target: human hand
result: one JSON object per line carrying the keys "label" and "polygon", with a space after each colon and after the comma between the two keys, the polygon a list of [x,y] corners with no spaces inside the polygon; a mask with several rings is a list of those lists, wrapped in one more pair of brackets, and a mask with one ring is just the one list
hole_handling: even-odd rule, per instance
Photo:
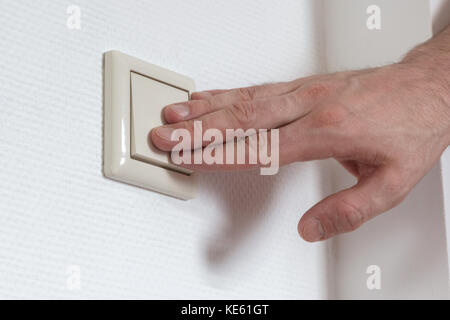
{"label": "human hand", "polygon": [[[378,68],[308,77],[289,82],[229,90],[221,90],[193,93],[191,101],[165,107],[164,116],[169,124],[151,131],[152,142],[160,149],[170,151],[179,141],[171,141],[172,129],[186,128],[194,135],[194,120],[201,121],[204,129],[214,128],[225,132],[225,129],[279,128],[279,152],[280,166],[294,162],[330,158],[336,159],[352,174],[357,178],[357,185],[332,195],[313,206],[301,219],[298,228],[300,234],[306,241],[317,241],[354,230],[370,219],[400,203],[411,190],[434,165],[450,142],[450,100],[447,84],[422,60],[412,56],[401,63]],[[248,169],[251,165],[192,165],[183,166],[196,170]]]}

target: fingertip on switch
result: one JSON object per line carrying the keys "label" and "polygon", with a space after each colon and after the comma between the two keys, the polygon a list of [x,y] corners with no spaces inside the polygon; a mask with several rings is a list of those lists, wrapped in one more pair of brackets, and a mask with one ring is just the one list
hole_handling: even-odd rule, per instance
{"label": "fingertip on switch", "polygon": [[164,114],[166,121],[171,122],[175,122],[185,120],[190,114],[190,107],[185,104],[175,104],[173,105],[167,106],[164,110]]}

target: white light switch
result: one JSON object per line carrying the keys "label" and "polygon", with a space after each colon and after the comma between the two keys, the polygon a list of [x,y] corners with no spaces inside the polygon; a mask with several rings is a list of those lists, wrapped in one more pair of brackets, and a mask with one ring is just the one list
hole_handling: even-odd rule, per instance
{"label": "white light switch", "polygon": [[165,105],[188,100],[194,88],[194,81],[187,77],[117,51],[105,52],[104,75],[104,132],[103,171],[105,176],[114,180],[137,186],[182,199],[195,199],[197,187],[195,175],[192,171],[171,164],[169,160],[170,154],[154,148],[148,138],[149,131],[163,124],[161,112]]}
{"label": "white light switch", "polygon": [[170,153],[160,151],[152,145],[150,140],[147,138],[150,130],[163,124],[163,119],[162,110],[166,105],[189,100],[189,92],[187,91],[148,77],[132,72],[131,73],[131,154],[132,158],[170,169],[188,174],[192,174],[192,171],[174,165],[169,161]]}

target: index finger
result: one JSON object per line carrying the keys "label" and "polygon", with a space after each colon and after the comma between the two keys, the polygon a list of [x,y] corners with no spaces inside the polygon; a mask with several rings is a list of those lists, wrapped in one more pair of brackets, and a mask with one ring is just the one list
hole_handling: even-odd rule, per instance
{"label": "index finger", "polygon": [[293,81],[270,84],[225,90],[214,90],[202,92],[192,93],[191,100],[182,103],[178,103],[166,106],[163,110],[164,118],[169,124],[189,120],[195,119],[206,114],[214,112],[236,103],[249,101],[277,96],[287,94],[297,89],[303,83],[309,78],[304,78]]}

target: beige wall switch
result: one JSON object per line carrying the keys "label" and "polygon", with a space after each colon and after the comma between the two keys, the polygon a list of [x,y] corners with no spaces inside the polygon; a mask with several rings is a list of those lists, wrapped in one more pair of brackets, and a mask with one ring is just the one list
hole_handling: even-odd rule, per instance
{"label": "beige wall switch", "polygon": [[170,155],[166,152],[163,152],[154,147],[148,139],[149,128],[157,127],[163,124],[162,110],[164,106],[175,103],[189,100],[189,91],[175,87],[169,84],[132,72],[131,73],[131,156],[135,159],[153,164],[173,170],[191,174],[192,171],[179,167],[170,163],[169,159]]}
{"label": "beige wall switch", "polygon": [[194,88],[194,82],[189,78],[116,51],[105,52],[104,89],[104,175],[109,178],[148,189],[182,199],[190,199],[196,196],[196,184],[195,177],[192,171],[173,165],[169,160],[169,153],[159,151],[151,145],[148,139],[149,132],[154,128],[163,124],[161,111],[165,105],[188,100],[191,92]]}

